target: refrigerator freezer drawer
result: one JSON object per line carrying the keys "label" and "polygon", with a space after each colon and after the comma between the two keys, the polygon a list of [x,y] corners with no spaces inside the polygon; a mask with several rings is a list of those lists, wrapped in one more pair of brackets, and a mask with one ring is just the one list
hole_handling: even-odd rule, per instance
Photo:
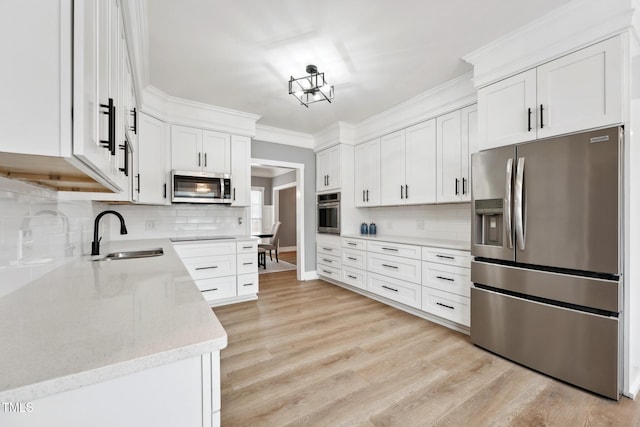
{"label": "refrigerator freezer drawer", "polygon": [[473,287],[471,291],[471,340],[474,344],[526,366],[564,381],[613,399],[618,399],[618,319],[586,313],[509,296]]}

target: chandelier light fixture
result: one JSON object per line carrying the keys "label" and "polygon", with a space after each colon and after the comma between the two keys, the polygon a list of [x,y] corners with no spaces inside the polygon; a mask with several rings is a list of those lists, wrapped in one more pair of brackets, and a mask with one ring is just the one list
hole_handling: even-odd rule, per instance
{"label": "chandelier light fixture", "polygon": [[306,72],[310,75],[294,79],[292,75],[289,84],[289,93],[297,98],[301,104],[308,108],[308,104],[327,100],[329,103],[334,97],[334,87],[328,84],[324,77],[324,73],[319,73],[315,65],[307,65]]}

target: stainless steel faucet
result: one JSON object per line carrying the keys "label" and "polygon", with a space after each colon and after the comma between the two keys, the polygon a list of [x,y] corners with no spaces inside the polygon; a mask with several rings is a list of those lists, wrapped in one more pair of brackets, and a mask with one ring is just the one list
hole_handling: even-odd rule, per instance
{"label": "stainless steel faucet", "polygon": [[100,242],[101,238],[98,237],[98,232],[100,219],[107,214],[113,214],[119,218],[120,222],[120,234],[122,235],[127,234],[127,231],[124,219],[121,214],[116,211],[112,210],[105,210],[97,215],[94,224],[94,237],[92,243],[92,250],[91,255],[100,255]]}

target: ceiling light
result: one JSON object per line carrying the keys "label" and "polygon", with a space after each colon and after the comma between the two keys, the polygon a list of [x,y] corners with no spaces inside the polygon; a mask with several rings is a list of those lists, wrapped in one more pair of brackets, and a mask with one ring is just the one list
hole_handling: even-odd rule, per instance
{"label": "ceiling light", "polygon": [[298,78],[291,77],[289,84],[289,93],[297,98],[303,106],[308,107],[308,104],[325,100],[329,102],[334,98],[334,87],[329,85],[324,78],[324,73],[319,73],[315,65],[307,65],[306,72],[310,75]]}

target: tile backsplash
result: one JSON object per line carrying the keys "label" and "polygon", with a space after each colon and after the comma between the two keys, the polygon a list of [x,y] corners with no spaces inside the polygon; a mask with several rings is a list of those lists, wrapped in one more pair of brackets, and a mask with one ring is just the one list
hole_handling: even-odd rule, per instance
{"label": "tile backsplash", "polygon": [[367,218],[362,218],[363,221],[376,223],[378,234],[390,234],[402,236],[411,236],[427,238],[451,240],[465,242],[470,242],[470,203],[465,203],[455,204],[368,208],[367,213]]}
{"label": "tile backsplash", "polygon": [[58,266],[76,257],[89,254],[92,229],[93,205],[91,201],[58,201],[56,192],[19,181],[0,177],[0,278],[0,296],[7,294],[54,269]]}
{"label": "tile backsplash", "polygon": [[117,210],[124,217],[128,231],[128,235],[119,235],[119,220],[113,215],[106,216],[103,221],[109,219],[108,230],[104,230],[108,237],[103,240],[113,240],[178,237],[220,235],[242,236],[250,234],[250,227],[249,208],[214,205],[177,204],[168,206],[124,205],[110,205],[109,209]]}

